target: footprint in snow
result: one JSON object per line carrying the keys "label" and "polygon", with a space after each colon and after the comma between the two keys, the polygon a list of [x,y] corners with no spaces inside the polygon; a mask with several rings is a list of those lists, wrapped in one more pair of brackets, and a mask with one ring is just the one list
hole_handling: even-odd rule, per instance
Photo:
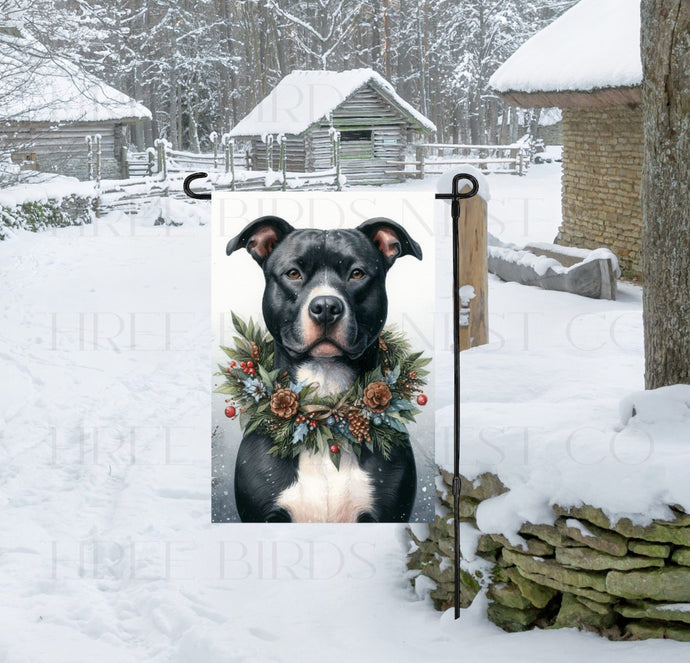
{"label": "footprint in snow", "polygon": [[263,629],[253,627],[249,628],[249,632],[256,637],[263,640],[268,641],[276,641],[280,639],[279,636]]}

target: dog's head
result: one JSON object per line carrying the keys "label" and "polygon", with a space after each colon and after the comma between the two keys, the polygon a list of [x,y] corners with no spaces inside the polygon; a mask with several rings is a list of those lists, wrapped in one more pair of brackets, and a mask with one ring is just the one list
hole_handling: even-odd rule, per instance
{"label": "dog's head", "polygon": [[377,339],[387,318],[386,274],[399,257],[409,255],[422,259],[422,250],[402,226],[387,218],[381,217],[369,219],[354,229],[325,230],[305,229],[295,230],[284,218],[266,216],[253,221],[227,244],[227,255],[244,247],[263,270],[266,284],[263,297],[263,315],[267,326],[276,341],[295,359],[313,357],[358,359]]}

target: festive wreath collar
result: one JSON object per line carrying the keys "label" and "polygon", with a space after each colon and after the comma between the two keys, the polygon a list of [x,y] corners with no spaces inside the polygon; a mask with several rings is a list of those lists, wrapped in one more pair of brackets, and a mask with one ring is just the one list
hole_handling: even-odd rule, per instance
{"label": "festive wreath collar", "polygon": [[388,460],[393,446],[407,444],[407,426],[421,412],[412,402],[422,406],[428,402],[422,391],[429,373],[424,367],[432,360],[417,352],[411,353],[409,344],[402,333],[392,328],[386,328],[379,337],[379,365],[359,379],[345,393],[324,397],[316,397],[317,384],[291,383],[287,372],[274,368],[273,337],[250,319],[247,324],[233,313],[233,323],[238,335],[234,337],[234,347],[219,346],[229,358],[229,364],[218,368],[225,381],[214,391],[229,395],[225,415],[234,419],[239,412],[239,422],[245,434],[256,431],[268,434],[275,442],[269,453],[285,458],[297,456],[302,450],[329,451],[332,462],[339,468],[342,446],[360,456],[362,444],[372,451],[379,451]]}

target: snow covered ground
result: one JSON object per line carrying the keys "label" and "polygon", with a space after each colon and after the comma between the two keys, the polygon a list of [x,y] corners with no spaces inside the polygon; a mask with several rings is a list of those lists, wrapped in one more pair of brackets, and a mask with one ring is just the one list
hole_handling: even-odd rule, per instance
{"label": "snow covered ground", "polygon": [[[402,526],[210,525],[210,352],[209,227],[199,225],[203,207],[177,202],[169,209],[181,227],[153,227],[157,212],[130,219],[114,214],[93,226],[36,234],[24,232],[0,244],[0,652],[0,662],[153,662],[380,660],[415,661],[646,661],[655,656],[671,662],[687,660],[687,645],[671,641],[611,642],[577,631],[538,631],[509,635],[487,622],[481,597],[456,622],[413,594],[405,577],[406,542]],[[570,430],[575,424],[592,427],[592,439],[572,443],[575,462],[597,464],[593,439],[607,455],[621,397],[642,387],[640,290],[624,285],[618,302],[587,300],[491,280],[491,345],[463,356],[465,433],[481,427],[485,443],[463,459],[479,469],[488,462],[511,464],[515,481],[526,480],[530,459],[542,458],[548,443],[546,430]],[[492,177],[491,231],[505,241],[552,241],[559,222],[559,165],[534,166],[527,177]],[[500,459],[504,441],[513,440],[518,457]],[[618,451],[633,464],[641,460],[634,445]],[[527,505],[540,506],[534,490]]]}

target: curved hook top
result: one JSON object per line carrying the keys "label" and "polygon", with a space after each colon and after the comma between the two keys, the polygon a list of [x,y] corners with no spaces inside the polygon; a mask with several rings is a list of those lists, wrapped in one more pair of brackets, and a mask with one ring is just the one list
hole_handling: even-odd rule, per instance
{"label": "curved hook top", "polygon": [[[463,199],[475,196],[479,190],[479,183],[476,177],[468,173],[460,173],[453,176],[452,189],[452,194],[455,199]],[[473,185],[470,191],[466,193],[459,193],[459,182],[462,180],[467,180]]]}
{"label": "curved hook top", "polygon": [[[468,173],[459,173],[453,176],[451,193],[437,193],[435,196],[436,199],[442,199],[455,201],[473,197],[479,192],[479,184],[478,180],[475,176]],[[459,190],[459,182],[463,180],[467,180],[471,183],[472,187],[470,191],[462,194]]]}
{"label": "curved hook top", "polygon": [[188,175],[183,182],[183,190],[186,195],[194,199],[209,200],[213,197],[211,193],[197,193],[192,190],[190,186],[194,180],[203,178],[207,177],[207,173],[203,172],[199,172]]}

